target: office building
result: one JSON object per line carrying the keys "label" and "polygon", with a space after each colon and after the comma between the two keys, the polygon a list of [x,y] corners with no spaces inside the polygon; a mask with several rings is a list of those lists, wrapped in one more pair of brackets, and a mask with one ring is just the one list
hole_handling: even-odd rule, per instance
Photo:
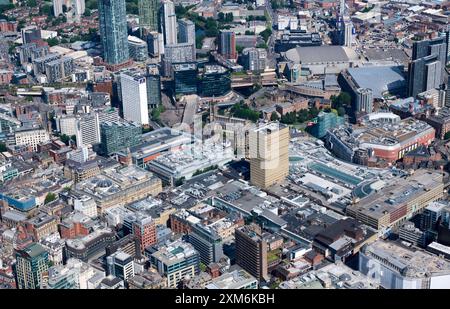
{"label": "office building", "polygon": [[266,64],[267,52],[265,49],[261,48],[256,48],[253,47],[249,48],[244,48],[242,52],[242,66],[243,64],[245,70],[247,70],[255,72],[261,72],[265,70],[266,68]]}
{"label": "office building", "polygon": [[148,109],[149,113],[151,113],[151,110],[157,107],[161,104],[161,79],[158,67],[157,65],[148,65],[147,68],[146,81]]}
{"label": "office building", "polygon": [[146,198],[150,195],[155,196],[162,191],[162,187],[161,180],[153,175],[153,174],[134,165],[123,167],[112,167],[107,169],[103,169],[101,173],[89,179],[84,180],[75,184],[72,189],[73,193],[78,196],[87,196],[93,198],[97,205],[99,213],[106,209],[122,203],[129,203]]}
{"label": "office building", "polygon": [[127,24],[125,0],[98,0],[98,6],[99,22],[100,36],[103,48],[104,61],[109,64],[114,65],[125,63],[129,60],[129,52],[127,36]]}
{"label": "office building", "polygon": [[205,65],[199,77],[199,86],[198,93],[203,97],[218,97],[223,96],[227,94],[231,91],[231,81],[230,72],[224,67],[217,65]]}
{"label": "office building", "polygon": [[123,280],[126,281],[135,275],[134,268],[133,257],[127,253],[120,251],[118,251],[113,254],[107,257],[106,260],[107,275],[114,276]]}
{"label": "office building", "polygon": [[236,41],[235,32],[230,30],[221,30],[219,36],[219,54],[221,54],[225,59],[229,59],[233,60],[237,58],[236,47]]}
{"label": "office building", "polygon": [[100,135],[99,126],[100,122],[98,113],[94,113],[90,114],[83,115],[80,119],[77,120],[76,125],[76,134],[75,134],[78,147],[93,145],[100,143]]}
{"label": "office building", "polygon": [[236,264],[241,267],[253,276],[260,281],[265,281],[268,279],[267,242],[263,238],[261,228],[255,225],[247,225],[235,230],[236,254]]}
{"label": "office building", "polygon": [[372,89],[366,88],[360,88],[356,90],[356,110],[357,112],[370,113],[373,111],[373,94]]}
{"label": "office building", "polygon": [[52,62],[61,58],[60,54],[55,53],[51,53],[49,54],[45,54],[44,56],[36,58],[33,61],[33,73],[36,77],[39,74],[44,74],[46,73],[46,69],[45,65],[48,63]]}
{"label": "office building", "polygon": [[194,249],[192,245],[184,242],[180,239],[166,244],[153,250],[149,254],[151,264],[155,267],[160,275],[166,277],[167,283],[167,287],[172,288],[176,288],[182,280],[189,276],[191,279],[199,273],[199,266],[200,260],[198,252]]}
{"label": "office building", "polygon": [[171,77],[173,73],[172,69],[172,65],[181,63],[194,62],[196,61],[196,55],[194,51],[192,43],[180,43],[178,44],[170,45],[166,45],[164,48],[163,66],[164,72],[164,76]]}
{"label": "office building", "polygon": [[223,251],[223,247],[222,238],[218,235],[216,231],[208,227],[204,226],[200,224],[193,225],[189,235],[189,241],[198,252],[200,255],[201,262],[205,265],[209,265],[211,263],[217,263],[220,259],[224,257]]}
{"label": "office building", "polygon": [[164,45],[173,45],[178,43],[177,38],[177,24],[175,11],[175,7],[173,2],[169,0],[163,0],[161,6],[162,11],[161,16],[162,22],[162,26],[164,38]]}
{"label": "office building", "polygon": [[124,120],[125,119],[129,121],[135,122],[140,125],[148,125],[149,123],[148,104],[146,82],[146,78],[140,73],[136,71],[128,71],[120,74],[120,79],[122,99]]}
{"label": "office building", "polygon": [[286,178],[289,172],[288,148],[289,144],[289,128],[276,122],[266,124],[262,124],[249,132],[250,170],[250,182],[255,185],[264,189],[281,182]]}
{"label": "office building", "polygon": [[17,287],[20,289],[39,289],[42,284],[42,277],[44,273],[48,271],[49,263],[48,258],[48,254],[45,250],[40,244],[36,243],[31,243],[24,248],[16,252],[16,263],[15,267],[17,283]]}
{"label": "office building", "polygon": [[95,218],[98,214],[97,210],[97,206],[94,200],[91,198],[87,196],[82,196],[82,197],[74,199],[74,210],[81,213],[86,216],[91,218]]}
{"label": "office building", "polygon": [[179,43],[190,43],[195,45],[195,25],[191,20],[185,19],[183,19],[178,21],[179,37]]}
{"label": "office building", "polygon": [[421,246],[419,247],[425,248],[427,244],[426,241],[426,233],[415,227],[415,223],[408,221],[406,223],[399,228],[399,238],[404,241],[408,242],[416,246]]}
{"label": "office building", "polygon": [[30,147],[31,150],[36,152],[38,144],[49,141],[50,137],[48,133],[45,129],[40,128],[28,127],[20,127],[22,128],[17,128],[14,134],[15,141],[15,145],[20,146],[25,146]]}
{"label": "office building", "polygon": [[101,149],[102,153],[106,155],[110,155],[121,150],[138,145],[141,141],[142,130],[141,126],[134,123],[124,122],[105,122],[100,124],[100,131]]}
{"label": "office building", "polygon": [[76,258],[85,262],[87,262],[93,258],[101,252],[104,252],[106,246],[114,242],[116,238],[113,230],[108,228],[102,228],[94,231],[87,235],[80,238],[70,239],[66,239],[66,256],[69,258]]}
{"label": "office building", "polygon": [[137,213],[136,215],[132,217],[133,221],[131,223],[131,229],[133,234],[137,239],[139,243],[142,253],[146,248],[156,244],[157,239],[156,238],[156,228],[155,223],[151,216],[147,216],[142,214]]}
{"label": "office building", "polygon": [[445,71],[444,69],[447,62],[447,51],[448,47],[447,45],[447,41],[445,37],[439,37],[429,40],[425,40],[414,42],[412,50],[412,61],[418,60],[418,59],[433,55],[437,55],[437,59],[441,64],[441,71],[439,71],[441,78],[440,76],[441,84],[444,80],[444,75]]}
{"label": "office building", "polygon": [[144,61],[147,59],[148,55],[148,47],[146,42],[134,36],[128,36],[128,40],[129,54],[132,59],[136,61]]}
{"label": "office building", "polygon": [[442,217],[445,211],[445,209],[449,207],[446,202],[442,202],[436,201],[438,202],[433,202],[431,203],[426,207],[421,215],[420,222],[420,228],[423,230],[437,230],[438,228],[438,222]]}
{"label": "office building", "polygon": [[61,14],[63,13],[63,7],[64,1],[62,0],[54,0],[52,1],[53,7],[53,12],[55,17],[57,17]]}
{"label": "office building", "polygon": [[194,63],[185,63],[181,64],[177,64],[173,65],[174,84],[174,88],[175,96],[179,96],[184,95],[193,94],[197,93],[197,65]]}
{"label": "office building", "polygon": [[158,13],[160,10],[160,2],[157,0],[138,0],[139,18],[139,25],[141,33],[141,37],[143,37],[144,29],[148,32],[153,31],[158,31]]}
{"label": "office building", "polygon": [[423,251],[417,250],[416,251],[394,243],[379,240],[369,245],[365,246],[360,250],[359,257],[359,271],[368,276],[379,280],[381,287],[388,289],[446,289],[450,288],[450,276],[449,272],[450,266],[449,262],[441,258]]}

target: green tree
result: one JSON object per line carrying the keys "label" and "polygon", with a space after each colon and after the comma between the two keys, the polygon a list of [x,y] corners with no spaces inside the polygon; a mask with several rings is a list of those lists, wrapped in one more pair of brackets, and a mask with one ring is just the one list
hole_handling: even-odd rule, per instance
{"label": "green tree", "polygon": [[244,48],[244,47],[240,45],[236,45],[236,50],[238,54],[241,54]]}
{"label": "green tree", "polygon": [[88,8],[86,8],[84,14],[85,17],[87,17],[91,16],[91,10]]}
{"label": "green tree", "polygon": [[450,131],[449,131],[445,133],[444,138],[445,140],[450,139]]}
{"label": "green tree", "polygon": [[59,44],[59,40],[55,37],[54,38],[50,38],[46,40],[50,47],[54,46]]}
{"label": "green tree", "polygon": [[40,15],[46,15],[48,16],[52,14],[53,12],[53,6],[49,4],[45,4],[41,6],[39,12],[40,10]]}
{"label": "green tree", "polygon": [[70,137],[68,135],[64,134],[63,133],[60,137],[60,140],[67,145],[69,145]]}
{"label": "green tree", "polygon": [[271,113],[271,115],[270,120],[273,121],[278,121],[279,119],[278,113],[274,111]]}
{"label": "green tree", "polygon": [[345,115],[345,109],[344,107],[340,107],[337,109],[338,115],[338,116],[342,116],[341,117]]}
{"label": "green tree", "polygon": [[0,143],[0,152],[6,152],[7,150],[6,144],[4,143]]}
{"label": "green tree", "polygon": [[339,110],[339,107],[350,107],[351,105],[351,95],[346,92],[342,92],[337,96],[332,96],[331,98],[332,104],[332,108]]}
{"label": "green tree", "polygon": [[271,29],[268,28],[258,34],[264,39],[264,42],[267,42],[272,33]]}
{"label": "green tree", "polygon": [[45,204],[47,204],[57,199],[57,198],[56,194],[55,194],[51,192],[49,192],[46,196],[44,203]]}

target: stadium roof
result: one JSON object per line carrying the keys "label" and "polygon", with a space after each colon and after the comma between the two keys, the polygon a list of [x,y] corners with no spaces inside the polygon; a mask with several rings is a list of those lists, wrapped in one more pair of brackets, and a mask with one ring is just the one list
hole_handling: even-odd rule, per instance
{"label": "stadium roof", "polygon": [[308,64],[319,63],[340,62],[344,62],[355,61],[359,59],[357,54],[351,49],[346,47],[338,46],[329,46],[325,45],[323,46],[299,47],[291,49],[286,52],[286,58],[291,61],[295,63],[301,63]]}

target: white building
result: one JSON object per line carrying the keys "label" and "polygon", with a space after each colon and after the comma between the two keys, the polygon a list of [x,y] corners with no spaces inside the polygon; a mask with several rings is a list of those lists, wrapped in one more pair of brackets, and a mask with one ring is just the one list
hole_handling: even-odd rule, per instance
{"label": "white building", "polygon": [[141,125],[148,125],[149,123],[147,94],[146,83],[146,78],[138,73],[129,71],[129,72],[121,73],[120,76],[124,118],[129,121],[135,122]]}
{"label": "white building", "polygon": [[351,21],[345,21],[344,26],[344,46],[349,47],[349,48],[352,47],[353,41],[353,25]]}
{"label": "white building", "polygon": [[61,117],[57,118],[57,130],[62,134],[64,134],[70,137],[71,136],[76,135],[77,127],[77,118],[74,116],[63,116],[65,117]]}
{"label": "white building", "polygon": [[54,233],[41,240],[41,244],[45,249],[48,253],[49,259],[53,264],[54,265],[62,265],[63,263],[63,251],[65,247],[65,242],[62,238],[61,240],[59,233]]}
{"label": "white building", "polygon": [[165,45],[177,44],[177,24],[176,20],[175,7],[173,2],[168,0],[164,0],[162,3],[162,23],[163,27],[164,41]]}
{"label": "white building", "polygon": [[107,267],[109,275],[112,275],[125,281],[135,275],[134,268],[133,257],[127,253],[120,251],[118,251],[113,254],[107,257]]}
{"label": "white building", "polygon": [[48,133],[45,129],[37,128],[20,128],[22,129],[18,129],[15,133],[15,144],[18,146],[27,146],[31,147],[33,151],[37,151],[37,145],[43,142],[46,142],[50,140],[49,134]]}
{"label": "white building", "polygon": [[84,196],[79,199],[75,199],[74,202],[74,211],[78,211],[91,218],[93,218],[97,217],[98,213],[97,212],[97,206],[95,201],[91,198],[87,196]]}
{"label": "white building", "polygon": [[100,143],[100,135],[99,118],[97,113],[92,113],[84,116],[77,120],[76,131],[76,138],[77,146],[80,147],[92,145]]}

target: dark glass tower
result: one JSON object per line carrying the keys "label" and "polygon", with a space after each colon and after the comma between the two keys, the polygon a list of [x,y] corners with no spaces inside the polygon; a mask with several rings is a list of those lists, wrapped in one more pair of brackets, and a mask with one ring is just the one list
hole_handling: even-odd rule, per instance
{"label": "dark glass tower", "polygon": [[125,0],[99,0],[98,2],[100,35],[104,52],[104,61],[109,64],[120,64],[129,60],[129,51],[127,37],[128,37],[127,28],[126,9]]}

